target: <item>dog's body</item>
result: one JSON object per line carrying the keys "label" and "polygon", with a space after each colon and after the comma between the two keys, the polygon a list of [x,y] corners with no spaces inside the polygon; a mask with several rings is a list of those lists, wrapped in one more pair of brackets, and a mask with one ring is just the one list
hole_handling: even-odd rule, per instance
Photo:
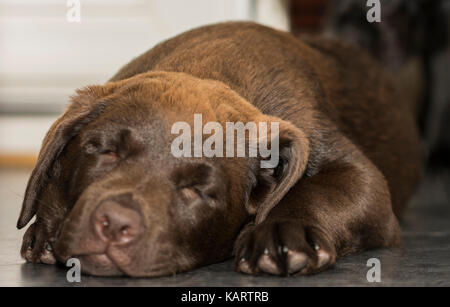
{"label": "dog's body", "polygon": [[[198,28],[162,43],[125,66],[105,86],[92,87],[79,93],[70,107],[47,135],[35,171],[31,177],[18,226],[23,227],[36,212],[37,220],[25,235],[22,253],[30,261],[54,262],[53,252],[44,249],[48,241],[52,244],[57,258],[63,261],[70,256],[81,256],[83,270],[96,275],[127,274],[133,276],[151,276],[186,270],[229,257],[234,244],[237,270],[245,273],[304,274],[318,272],[333,264],[337,256],[369,248],[394,245],[400,242],[400,233],[396,217],[403,209],[420,178],[422,170],[421,148],[411,107],[369,56],[338,42],[309,37],[302,42],[288,34],[251,23],[227,23]],[[189,167],[169,155],[165,146],[171,139],[167,132],[174,121],[189,120],[193,113],[202,113],[204,121],[280,121],[281,165],[270,172],[256,168],[255,158],[201,158],[202,166]],[[122,127],[130,123],[125,137],[123,132],[117,143],[127,143],[127,148],[145,148],[147,153],[132,161],[140,166],[135,169],[130,161],[105,169],[103,159],[110,159],[111,150],[102,150],[98,157],[79,158],[91,131],[113,131],[110,123],[121,122]],[[111,236],[111,230],[99,226],[105,213],[119,224],[132,224],[124,237]],[[161,174],[158,180],[148,178],[142,191],[136,192],[132,186],[144,186],[141,172],[146,166],[152,174]],[[132,200],[125,200],[123,194],[110,196],[109,186],[128,191]],[[154,206],[155,199],[169,208],[167,213]],[[143,140],[147,137],[161,138],[161,143],[151,144]],[[168,264],[162,253],[172,255],[174,263]],[[198,178],[186,185],[179,182],[189,177]],[[178,207],[177,202],[187,203],[190,211]],[[150,221],[158,223],[158,231],[152,228]],[[159,252],[143,252],[156,246]],[[113,150],[113,160],[122,157]],[[199,209],[198,202],[210,204]],[[147,103],[153,110],[146,114]],[[101,171],[91,171],[100,164]],[[153,169],[158,162],[163,167]],[[219,210],[216,203],[223,203]]]}

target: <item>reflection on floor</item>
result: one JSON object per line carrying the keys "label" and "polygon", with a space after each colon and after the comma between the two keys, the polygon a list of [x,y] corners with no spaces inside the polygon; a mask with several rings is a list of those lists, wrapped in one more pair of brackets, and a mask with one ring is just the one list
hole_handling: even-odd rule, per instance
{"label": "reflection on floor", "polygon": [[[15,227],[25,187],[30,171],[0,169],[0,253],[0,286],[122,286],[274,286],[403,286],[408,285],[419,286],[432,285],[450,287],[450,175],[430,176],[424,181],[403,222],[405,246],[400,248],[376,250],[346,257],[338,261],[335,268],[314,276],[281,278],[267,276],[251,277],[233,272],[233,264],[231,260],[218,264],[208,266],[191,272],[169,277],[142,279],[120,278],[102,278],[82,276],[81,283],[69,283],[66,279],[66,272],[64,268],[55,266],[27,264],[19,257],[19,250],[24,230],[18,231]],[[378,258],[381,263],[381,283],[369,283],[366,278],[368,268],[366,261],[371,258]]]}

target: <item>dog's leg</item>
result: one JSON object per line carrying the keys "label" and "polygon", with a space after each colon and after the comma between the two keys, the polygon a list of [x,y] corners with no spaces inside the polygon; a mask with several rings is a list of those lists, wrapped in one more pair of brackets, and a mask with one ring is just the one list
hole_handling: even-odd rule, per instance
{"label": "dog's leg", "polygon": [[38,200],[40,204],[39,208],[36,214],[36,220],[28,228],[24,235],[21,250],[21,256],[28,262],[50,264],[56,264],[56,259],[53,250],[52,245],[56,237],[58,229],[69,210],[67,206],[67,202],[62,199],[57,184],[51,182],[46,186],[47,192],[45,198]]}
{"label": "dog's leg", "polygon": [[391,207],[390,194],[385,179],[379,171],[353,144],[346,140],[345,148],[351,148],[345,155],[326,165],[314,176],[303,178],[297,183],[278,205],[271,210],[265,220],[257,225],[248,225],[240,234],[235,244],[236,270],[249,274],[256,274],[263,272],[277,275],[317,273],[332,265],[338,256],[373,247],[394,245],[400,242],[400,229]]}

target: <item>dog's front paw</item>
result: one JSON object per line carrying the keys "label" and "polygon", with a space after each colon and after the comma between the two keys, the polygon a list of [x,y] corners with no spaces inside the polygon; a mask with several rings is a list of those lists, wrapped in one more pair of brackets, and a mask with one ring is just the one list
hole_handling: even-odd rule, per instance
{"label": "dog's front paw", "polygon": [[243,273],[252,274],[266,273],[276,275],[300,275],[316,273],[321,271],[329,267],[334,264],[336,257],[335,249],[323,233],[314,227],[304,227],[301,222],[290,220],[289,221],[271,222],[264,222],[256,226],[252,225],[247,226],[241,233],[238,238],[235,245],[236,265],[236,270]]}
{"label": "dog's front paw", "polygon": [[28,262],[36,263],[55,264],[56,261],[51,244],[52,239],[46,232],[44,226],[39,223],[40,222],[35,222],[28,228],[24,235],[21,250],[21,256]]}

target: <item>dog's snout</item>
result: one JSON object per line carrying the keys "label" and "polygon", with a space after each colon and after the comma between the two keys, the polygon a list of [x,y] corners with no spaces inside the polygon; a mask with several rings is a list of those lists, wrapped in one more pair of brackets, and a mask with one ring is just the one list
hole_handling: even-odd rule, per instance
{"label": "dog's snout", "polygon": [[142,233],[144,228],[142,218],[138,211],[132,208],[124,206],[123,204],[113,201],[107,201],[101,203],[94,212],[93,221],[96,234],[103,240],[115,244],[125,244],[134,240]]}

